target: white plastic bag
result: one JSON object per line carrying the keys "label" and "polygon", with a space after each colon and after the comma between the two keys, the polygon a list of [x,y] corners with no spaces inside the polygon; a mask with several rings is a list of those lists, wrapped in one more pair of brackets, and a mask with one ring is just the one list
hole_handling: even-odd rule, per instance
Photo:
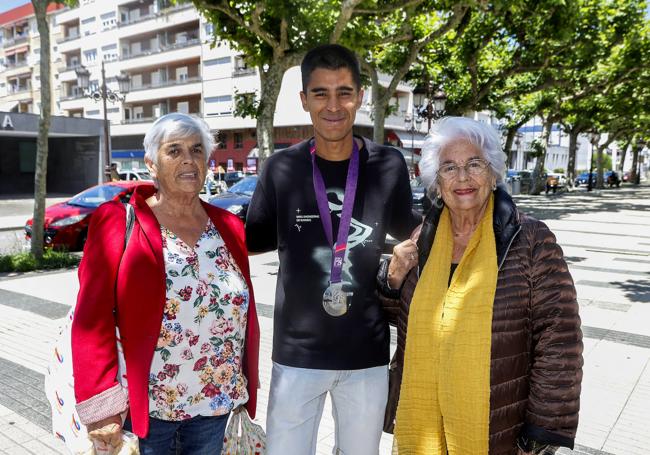
{"label": "white plastic bag", "polygon": [[[86,427],[81,423],[76,410],[76,401],[74,393],[74,384],[71,349],[71,329],[74,312],[74,308],[69,311],[60,330],[59,336],[51,348],[51,356],[48,362],[48,370],[45,376],[45,393],[52,409],[52,433],[64,443],[70,452],[74,454],[94,454],[93,443],[89,440]],[[118,382],[127,390],[126,367],[118,329],[116,329],[118,360]]]}
{"label": "white plastic bag", "polygon": [[224,443],[222,451],[222,455],[264,455],[266,452],[266,436],[263,429],[258,425],[251,421],[245,407],[241,406],[232,412],[224,437]]}

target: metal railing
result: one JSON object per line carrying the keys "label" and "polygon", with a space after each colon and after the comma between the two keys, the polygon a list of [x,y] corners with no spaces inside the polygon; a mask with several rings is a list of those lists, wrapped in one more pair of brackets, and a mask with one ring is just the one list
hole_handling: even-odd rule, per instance
{"label": "metal railing", "polygon": [[241,67],[239,68],[235,68],[232,73],[233,78],[234,77],[239,77],[254,74],[256,74],[256,70],[254,67],[250,68],[246,67]]}
{"label": "metal railing", "polygon": [[186,9],[192,7],[192,3],[183,3],[162,10],[156,13],[147,14],[133,19],[128,19],[125,21],[118,21],[117,26],[122,27],[142,22],[162,16],[176,12],[182,9]]}
{"label": "metal railing", "polygon": [[[133,124],[146,123],[153,122],[159,117],[140,117],[142,118],[125,119],[121,120],[120,124]],[[191,112],[188,114],[193,115],[194,115],[202,118],[202,114],[199,110],[199,112]]]}
{"label": "metal railing", "polygon": [[3,45],[4,48],[10,47],[12,46],[21,44],[27,42],[29,35],[25,34],[27,35],[15,37],[10,39],[4,40]]}
{"label": "metal railing", "polygon": [[30,65],[29,64],[27,60],[23,60],[25,61],[15,62],[5,62],[5,66],[7,70],[11,70],[19,68],[26,66]]}
{"label": "metal railing", "polygon": [[180,80],[172,79],[155,83],[141,84],[143,85],[135,86],[131,85],[130,92],[148,89],[182,85],[201,81],[201,77],[197,76],[196,77],[188,78]]}
{"label": "metal railing", "polygon": [[200,44],[200,39],[194,38],[185,42],[179,43],[169,44],[171,45],[160,46],[156,49],[151,49],[143,50],[137,53],[130,53],[121,56],[120,60],[126,60],[134,58],[146,56],[178,49],[192,46]]}
{"label": "metal railing", "polygon": [[70,35],[57,39],[57,44],[60,44],[71,41],[81,38],[81,36],[78,32],[77,34]]}

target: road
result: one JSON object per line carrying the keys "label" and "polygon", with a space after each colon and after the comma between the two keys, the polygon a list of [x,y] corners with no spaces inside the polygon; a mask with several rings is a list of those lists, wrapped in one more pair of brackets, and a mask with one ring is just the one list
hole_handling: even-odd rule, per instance
{"label": "road", "polygon": [[[590,193],[583,191],[546,196],[515,196],[516,201],[522,210],[546,222],[556,235],[568,261],[578,292],[585,344],[585,362],[580,423],[574,452],[563,450],[559,453],[638,455],[650,453],[650,432],[646,429],[650,418],[650,186],[638,188],[627,187]],[[42,384],[48,347],[55,336],[58,323],[73,302],[78,288],[75,270],[0,276],[0,306],[3,316],[0,322],[0,453],[61,453],[62,447],[48,432],[49,411],[42,392]],[[262,331],[260,368],[262,385],[260,392],[258,422],[264,424],[271,365],[270,361],[273,301],[277,266],[277,253],[251,257],[251,267]],[[328,406],[324,412],[319,437],[318,454],[330,454],[333,443],[333,426],[331,411]],[[391,435],[383,435],[381,455],[390,455]],[[0,202],[0,220],[3,216],[3,208]]]}

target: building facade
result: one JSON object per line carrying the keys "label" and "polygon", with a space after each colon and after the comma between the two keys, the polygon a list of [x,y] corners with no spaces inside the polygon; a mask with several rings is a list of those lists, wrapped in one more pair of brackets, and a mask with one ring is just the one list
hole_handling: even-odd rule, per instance
{"label": "building facade", "polygon": [[[255,119],[234,116],[235,98],[238,93],[260,97],[260,80],[257,68],[249,68],[240,54],[223,42],[213,46],[213,25],[204,20],[190,2],[179,2],[173,6],[169,0],[80,0],[78,7],[57,10],[52,16],[53,108],[55,114],[71,117],[104,119],[101,100],[89,98],[78,85],[77,70],[84,66],[90,73],[90,90],[97,90],[102,84],[101,70],[103,65],[107,87],[114,92],[118,90],[117,75],[129,75],[130,87],[123,101],[108,102],[106,115],[110,124],[112,159],[123,168],[143,167],[143,137],[156,119],[169,112],[184,112],[202,117],[214,132],[218,145],[212,156],[214,164],[225,167],[230,163],[237,171],[245,168],[249,157],[254,156],[257,149]],[[285,74],[276,110],[274,138],[276,151],[312,135],[309,116],[302,108],[299,97],[302,83],[299,68],[295,66]],[[405,130],[405,115],[412,110],[413,99],[411,87],[401,82],[391,102],[396,113],[386,118],[386,141],[399,147],[420,149],[426,125],[412,138]],[[31,82],[6,65],[0,69],[0,77],[11,77],[13,92],[22,94],[17,105],[12,104],[16,98],[0,91],[0,101],[8,112],[37,112],[38,92],[26,89]],[[358,133],[372,137],[371,92],[366,90],[363,104],[358,114],[356,124]],[[4,27],[4,35],[23,36],[20,20]],[[14,58],[23,68],[26,57],[22,51]],[[382,77],[383,83],[388,84],[388,77]]]}

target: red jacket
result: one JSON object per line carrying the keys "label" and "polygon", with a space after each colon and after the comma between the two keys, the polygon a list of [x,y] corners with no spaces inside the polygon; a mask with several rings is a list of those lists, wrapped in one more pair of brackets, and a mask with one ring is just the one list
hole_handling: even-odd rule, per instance
{"label": "red jacket", "polygon": [[[124,256],[125,210],[121,203],[111,202],[104,204],[95,211],[90,224],[83,259],[79,268],[80,288],[72,328],[72,349],[76,399],[79,404],[117,387],[117,357],[115,333],[115,323],[119,327],[127,370],[129,405],[133,432],[140,437],[147,437],[149,426],[148,380],[152,358],[159,336],[166,298],[165,273],[160,225],[145,200],[156,191],[152,186],[141,186],[136,189],[130,201],[137,219]],[[259,328],[250,275],[243,223],[237,216],[203,202],[204,208],[225,242],[247,282],[250,294],[243,362],[243,371],[248,381],[249,400],[246,406],[251,418],[255,416],[258,383]]]}

